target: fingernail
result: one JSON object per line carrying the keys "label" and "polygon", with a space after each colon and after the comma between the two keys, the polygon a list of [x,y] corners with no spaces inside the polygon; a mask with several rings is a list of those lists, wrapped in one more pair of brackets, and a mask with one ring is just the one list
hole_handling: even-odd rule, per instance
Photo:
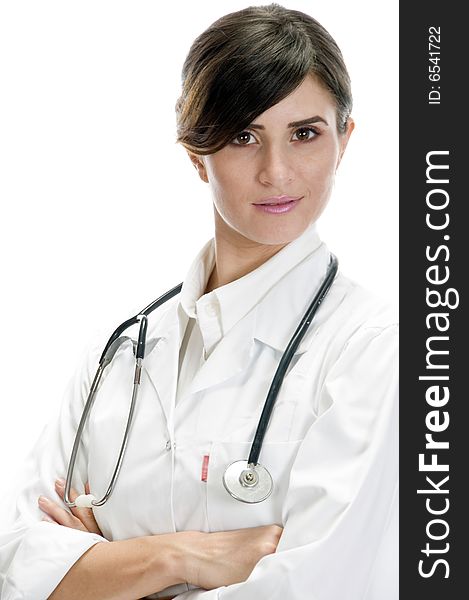
{"label": "fingernail", "polygon": [[57,479],[55,483],[57,487],[62,488],[65,486],[65,480],[60,478],[61,479]]}
{"label": "fingernail", "polygon": [[44,496],[39,496],[38,501],[38,503],[42,504],[46,504],[50,501]]}

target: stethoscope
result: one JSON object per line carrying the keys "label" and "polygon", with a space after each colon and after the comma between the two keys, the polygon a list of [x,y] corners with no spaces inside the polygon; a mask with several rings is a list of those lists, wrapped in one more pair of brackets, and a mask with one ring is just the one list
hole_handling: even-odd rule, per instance
{"label": "stethoscope", "polygon": [[[75,437],[67,472],[64,496],[65,503],[69,508],[101,506],[108,500],[113,491],[120,472],[127,445],[141,380],[142,362],[145,355],[148,317],[154,310],[180,292],[183,284],[182,282],[162,295],[136,315],[118,326],[109,339],[100,358],[98,368],[94,377]],[[132,339],[121,334],[134,324],[139,324],[139,331],[135,351],[135,364],[132,397],[125,430],[117,461],[108,487],[102,498],[98,500],[93,494],[83,494],[77,497],[73,503],[70,499],[70,489],[78,450],[86,422],[94,403],[99,385],[104,371],[111,362],[121,344]],[[258,503],[269,497],[273,489],[273,481],[268,469],[258,463],[263,441],[274,405],[286,372],[295,352],[309,327],[319,307],[332,285],[338,269],[338,259],[331,253],[327,272],[314,298],[305,313],[290,340],[282,356],[269,389],[247,460],[238,460],[227,466],[223,478],[223,484],[229,494],[237,500],[247,503]]]}

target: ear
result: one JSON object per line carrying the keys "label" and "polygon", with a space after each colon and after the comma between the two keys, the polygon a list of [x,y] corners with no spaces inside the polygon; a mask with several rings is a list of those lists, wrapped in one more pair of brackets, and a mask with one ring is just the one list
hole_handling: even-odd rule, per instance
{"label": "ear", "polygon": [[340,146],[338,159],[336,165],[336,171],[339,166],[348,143],[351,134],[355,127],[355,122],[350,116],[347,121],[346,128],[345,132],[341,134],[340,141]]}
{"label": "ear", "polygon": [[205,183],[209,182],[206,168],[203,155],[198,155],[188,150],[187,151],[188,155],[193,165],[198,172],[199,176]]}

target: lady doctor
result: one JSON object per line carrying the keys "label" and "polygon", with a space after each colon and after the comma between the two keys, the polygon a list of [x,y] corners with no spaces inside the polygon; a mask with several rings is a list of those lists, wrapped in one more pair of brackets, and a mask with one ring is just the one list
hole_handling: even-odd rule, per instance
{"label": "lady doctor", "polygon": [[[393,600],[397,598],[396,548],[397,474],[397,324],[392,310],[340,272],[293,358],[280,390],[259,459],[271,471],[275,489],[265,501],[255,504],[240,503],[226,492],[221,479],[228,463],[246,458],[273,374],[292,334],[326,273],[331,253],[317,235],[316,222],[330,198],[334,177],[353,129],[350,82],[340,51],[328,33],[310,16],[273,4],[232,13],[218,20],[194,41],[183,67],[183,90],[176,107],[179,137],[201,179],[209,185],[213,200],[215,235],[200,250],[187,272],[181,294],[153,313],[148,334],[152,348],[145,357],[140,396],[120,477],[111,498],[101,508],[66,510],[63,505],[63,487],[70,451],[101,347],[91,350],[69,388],[60,413],[36,445],[20,493],[0,534],[0,598],[107,598],[166,597],[190,600],[318,599]],[[90,488],[97,497],[104,493],[118,453],[129,406],[129,384],[133,370],[133,348],[130,342],[119,350],[106,374],[83,436],[73,482],[73,497]]]}

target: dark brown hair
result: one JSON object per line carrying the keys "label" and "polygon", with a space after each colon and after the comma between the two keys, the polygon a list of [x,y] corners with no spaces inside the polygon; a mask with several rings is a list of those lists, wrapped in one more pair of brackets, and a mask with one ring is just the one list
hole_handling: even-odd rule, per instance
{"label": "dark brown hair", "polygon": [[313,75],[332,95],[337,107],[337,130],[343,134],[352,108],[352,97],[349,76],[340,50],[331,35],[312,17],[299,11],[287,9],[276,3],[263,6],[252,6],[226,15],[217,20],[195,39],[185,60],[182,71],[182,92],[176,104],[177,128],[177,141],[188,150],[201,155],[214,153],[226,145],[258,116],[294,91],[308,75]]}

